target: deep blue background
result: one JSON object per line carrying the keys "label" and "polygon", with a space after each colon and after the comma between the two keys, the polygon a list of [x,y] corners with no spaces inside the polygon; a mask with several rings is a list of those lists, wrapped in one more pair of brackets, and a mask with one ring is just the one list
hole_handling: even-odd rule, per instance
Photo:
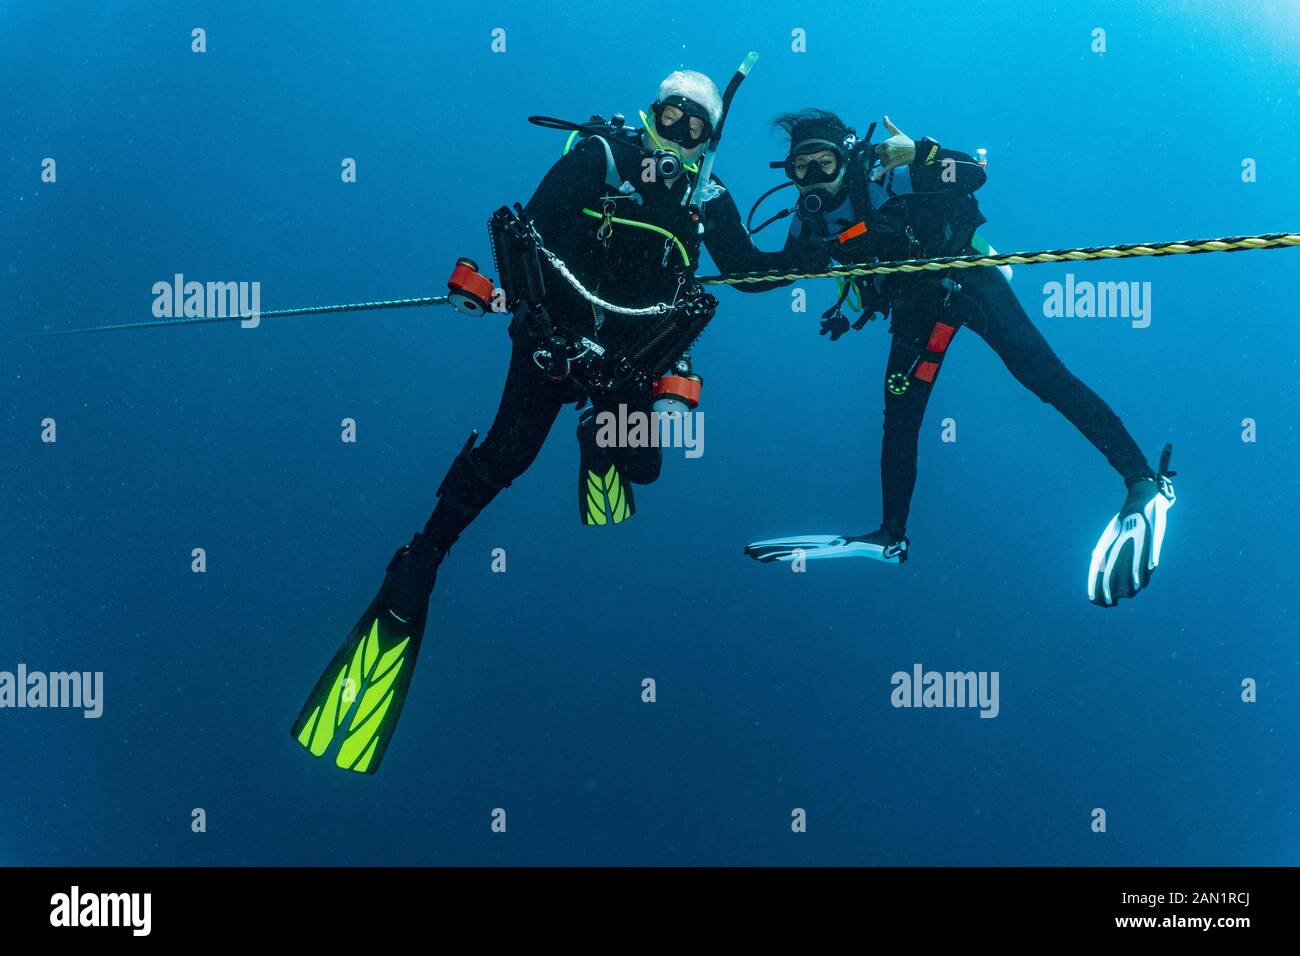
{"label": "deep blue background", "polygon": [[[908,133],[990,155],[985,234],[1002,250],[1299,230],[1300,15],[1292,4],[1074,3],[926,3],[798,7],[769,1],[705,6],[492,3],[484,13],[427,3],[159,4],[8,3],[0,12],[0,317],[5,335],[0,383],[0,669],[104,670],[107,711],[97,722],[63,711],[0,711],[0,863],[872,863],[1293,864],[1300,862],[1295,548],[1297,251],[1019,268],[1013,286],[1039,316],[1043,283],[1064,277],[1152,282],[1154,323],[1141,331],[1120,320],[1040,320],[1065,362],[1108,399],[1152,456],[1170,439],[1181,476],[1164,561],[1149,593],[1106,613],[1083,596],[1088,552],[1124,491],[1099,454],[1016,383],[974,334],[959,336],[926,422],[907,566],[828,561],[799,576],[742,558],[744,541],[794,531],[859,531],[877,526],[880,375],[888,340],[880,324],[831,346],[815,329],[831,285],[810,282],[810,313],[792,315],[788,290],[755,298],[724,290],[719,317],[696,349],[708,429],[703,459],[671,459],[627,526],[584,530],[574,516],[574,415],[566,410],[535,467],[472,526],[443,570],[403,723],[378,777],[349,776],[305,755],[286,733],[303,697],[380,580],[385,560],[432,509],[436,484],[468,431],[491,423],[509,350],[501,322],[426,310],[39,340],[7,334],[149,318],[151,284],[172,277],[261,280],[264,308],[438,293],[455,255],[488,259],[483,221],[500,202],[527,199],[563,140],[523,122],[531,112],[572,117],[646,107],[665,72],[686,65],[725,81],[747,49],[763,54],[734,108],[718,166],[744,208],[772,181],[772,113],[815,103],[839,110],[861,128],[886,111]],[[891,709],[889,675],[914,664],[1002,672],[1002,715]],[[508,809],[509,834],[489,833],[490,810]],[[1108,809],[1109,833],[1089,832],[1091,808]],[[207,548],[208,573],[189,573],[191,548]],[[339,442],[342,418],[359,420],[359,443]],[[38,441],[43,417],[58,419],[58,444]],[[794,806],[809,810],[809,833],[789,832]],[[957,419],[958,443],[939,443],[940,419]],[[658,680],[659,703],[640,703],[642,677]],[[208,53],[189,52],[193,26],[208,29]],[[358,159],[359,182],[340,183],[342,157]],[[1239,702],[1242,678],[1259,681],[1259,703]],[[39,182],[44,156],[58,160],[58,184]],[[209,832],[190,833],[191,808],[207,809]],[[508,550],[508,574],[489,573],[494,547]],[[808,53],[790,52],[792,28],[808,30]],[[1104,57],[1089,51],[1094,26],[1109,33]],[[507,29],[507,53],[489,51],[492,28]],[[1240,182],[1245,156],[1258,160],[1259,182]],[[1245,417],[1258,420],[1259,442],[1240,441]]]}

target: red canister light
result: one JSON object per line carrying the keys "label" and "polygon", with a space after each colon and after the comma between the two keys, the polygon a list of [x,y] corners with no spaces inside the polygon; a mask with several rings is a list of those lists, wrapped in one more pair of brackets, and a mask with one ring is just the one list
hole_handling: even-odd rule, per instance
{"label": "red canister light", "polygon": [[681,375],[665,375],[654,382],[652,388],[654,398],[676,398],[693,410],[699,405],[702,388],[702,378],[691,373]]}
{"label": "red canister light", "polygon": [[449,303],[456,311],[471,315],[480,316],[490,310],[494,289],[492,281],[479,273],[477,264],[471,259],[462,257],[458,259],[455,267],[448,281]]}

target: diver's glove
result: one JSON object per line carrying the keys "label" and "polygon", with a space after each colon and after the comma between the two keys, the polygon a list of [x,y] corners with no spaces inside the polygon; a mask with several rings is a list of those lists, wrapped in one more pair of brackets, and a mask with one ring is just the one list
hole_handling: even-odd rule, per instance
{"label": "diver's glove", "polygon": [[1143,478],[1132,482],[1122,508],[1109,523],[1093,551],[1089,572],[1088,595],[1091,602],[1102,607],[1114,607],[1121,598],[1130,598],[1149,584],[1151,576],[1158,565],[1166,526],[1166,514],[1176,500],[1172,480],[1176,473],[1168,470],[1172,446],[1167,444],[1161,457],[1159,473],[1153,478]]}
{"label": "diver's glove", "polygon": [[821,322],[820,335],[829,335],[832,342],[836,341],[850,330],[850,324],[847,318],[842,312],[837,311],[831,315],[823,318]]}

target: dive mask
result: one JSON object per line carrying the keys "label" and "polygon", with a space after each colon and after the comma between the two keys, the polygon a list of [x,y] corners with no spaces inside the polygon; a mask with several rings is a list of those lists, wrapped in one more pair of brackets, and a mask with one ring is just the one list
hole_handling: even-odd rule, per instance
{"label": "dive mask", "polygon": [[[842,145],[828,140],[814,139],[803,141],[793,147],[784,161],[770,164],[774,167],[783,169],[787,178],[801,186],[833,182],[837,178],[846,160],[845,150]],[[831,152],[835,157],[829,169],[825,168],[822,162],[811,160],[813,155],[822,152]]]}
{"label": "dive mask", "polygon": [[[688,149],[694,149],[706,141],[712,134],[713,128],[706,111],[699,105],[681,96],[670,96],[653,104],[652,109],[658,131],[663,137]],[[664,109],[671,106],[678,109],[681,114],[674,123],[667,123],[663,118]],[[699,136],[692,136],[690,117],[701,119],[703,125]]]}

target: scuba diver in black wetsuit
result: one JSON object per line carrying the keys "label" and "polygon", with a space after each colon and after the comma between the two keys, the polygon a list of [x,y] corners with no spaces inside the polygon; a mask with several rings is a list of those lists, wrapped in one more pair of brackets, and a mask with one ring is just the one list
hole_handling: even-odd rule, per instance
{"label": "scuba diver in black wetsuit", "polygon": [[[615,356],[635,350],[645,334],[647,318],[622,314],[598,303],[607,300],[635,310],[678,301],[691,290],[702,245],[722,271],[787,267],[808,260],[806,255],[757,251],[742,224],[733,198],[717,179],[697,188],[696,170],[709,138],[724,116],[719,89],[703,74],[678,70],[663,81],[643,130],[626,130],[617,116],[612,125],[572,124],[581,137],[549,171],[522,212],[546,246],[582,284],[581,290],[567,281],[552,262],[544,261],[546,323],[540,328],[537,311],[516,310],[510,328],[513,349],[500,408],[483,444],[460,453],[439,490],[440,500],[422,535],[442,555],[484,506],[532,464],[563,404],[591,402],[581,417],[580,438],[588,434],[593,409],[612,410],[620,404],[648,413],[658,393],[650,377],[638,376],[617,388],[596,388],[576,367],[585,343],[598,339],[608,368]],[[591,504],[582,514],[584,524],[618,523],[633,512],[629,483],[650,484],[658,477],[662,457],[658,447],[602,449],[617,473],[605,497],[625,499],[622,515],[614,500]],[[672,372],[690,375],[689,352],[665,355]],[[586,485],[594,468],[583,468],[579,485]],[[695,289],[694,294],[714,305],[713,298]],[[584,442],[584,455],[595,450]]]}
{"label": "scuba diver in black wetsuit", "polygon": [[[907,559],[909,543],[905,531],[917,473],[918,437],[926,406],[954,335],[966,325],[990,345],[1021,384],[1058,410],[1102,453],[1127,484],[1128,496],[1095,548],[1087,582],[1090,601],[1108,607],[1144,588],[1158,563],[1168,508],[1175,502],[1166,448],[1158,473],[1153,470],[1117,415],[1061,362],[1021,306],[1001,268],[978,268],[841,279],[839,299],[823,316],[821,332],[835,341],[851,328],[859,329],[876,313],[891,315],[892,342],[884,380],[884,428],[881,459],[883,521],[880,530],[860,535],[813,535],[755,542],[745,552],[760,561],[859,556],[897,564]],[[812,109],[779,117],[774,125],[789,136],[789,154],[773,168],[782,168],[800,196],[796,206],[775,215],[753,231],[792,214],[786,249],[822,247],[824,263],[860,264],[991,252],[975,231],[985,220],[973,195],[986,181],[984,164],[927,138],[915,143],[884,117],[890,137],[873,147],[870,142],[874,124],[863,141],[834,113]],[[851,327],[842,309],[846,301],[862,315]]]}
{"label": "scuba diver in black wetsuit", "polygon": [[[498,295],[514,316],[509,329],[513,348],[499,409],[482,445],[472,433],[437,490],[438,503],[423,530],[393,556],[382,588],[318,681],[291,733],[318,757],[343,737],[335,762],[346,769],[374,773],[396,723],[418,653],[437,570],[453,543],[485,507],[532,464],[564,404],[591,402],[581,415],[579,498],[584,524],[619,524],[634,511],[629,483],[655,482],[662,464],[659,447],[600,447],[594,439],[596,413],[620,406],[648,413],[656,399],[692,403],[700,381],[690,372],[689,347],[712,317],[717,302],[694,281],[700,249],[705,246],[720,269],[727,272],[796,267],[807,262],[785,253],[760,253],[749,238],[732,197],[709,173],[729,101],[756,56],[751,53],[723,95],[704,74],[678,70],[664,80],[642,131],[624,127],[621,117],[578,125],[536,116],[534,123],[573,131],[569,147],[546,175],[526,207],[500,209],[488,223],[502,288],[497,291],[470,260],[461,260],[450,282],[453,303],[482,313]],[[361,699],[346,733],[340,730],[356,699]]]}

